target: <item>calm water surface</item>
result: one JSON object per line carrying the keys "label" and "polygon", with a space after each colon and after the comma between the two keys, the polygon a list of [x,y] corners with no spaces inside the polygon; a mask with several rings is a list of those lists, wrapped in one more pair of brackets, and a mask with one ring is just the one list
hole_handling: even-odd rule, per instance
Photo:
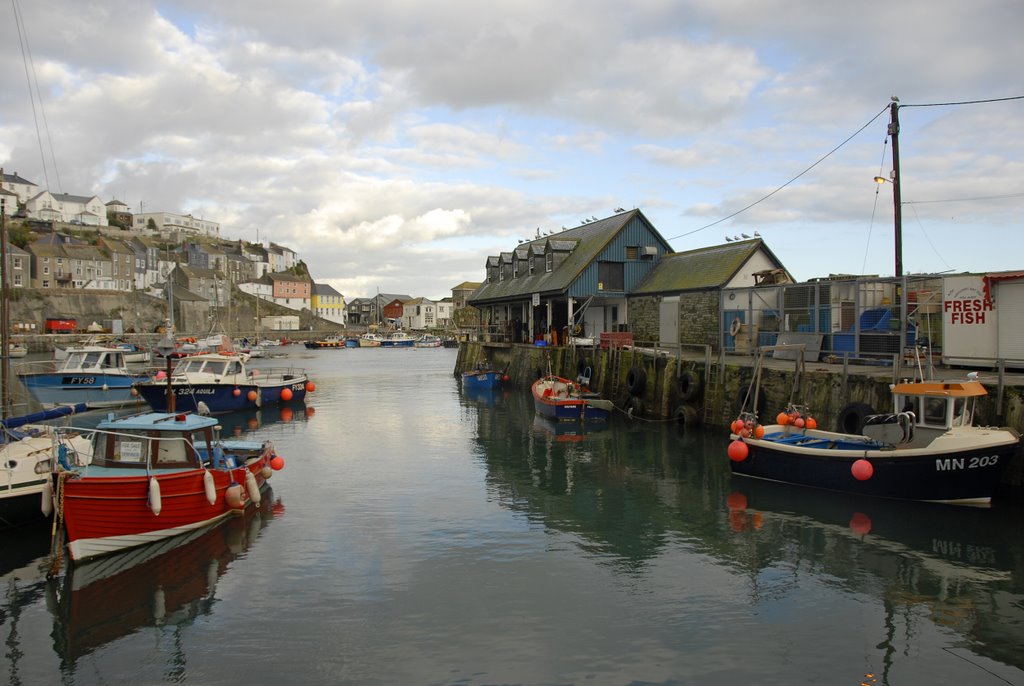
{"label": "calm water surface", "polygon": [[605,428],[577,435],[534,416],[527,389],[466,396],[453,376],[455,350],[313,350],[291,347],[288,360],[259,360],[264,367],[286,362],[307,368],[318,387],[306,406],[224,417],[225,432],[273,440],[286,461],[260,511],[228,522],[179,545],[78,566],[46,582],[49,525],[0,535],[0,683],[19,684],[278,684],[1024,684],[1024,537],[1020,533],[1021,511],[1005,505],[983,510],[879,502],[730,478],[724,433],[682,432],[672,423],[630,422],[620,414]]}

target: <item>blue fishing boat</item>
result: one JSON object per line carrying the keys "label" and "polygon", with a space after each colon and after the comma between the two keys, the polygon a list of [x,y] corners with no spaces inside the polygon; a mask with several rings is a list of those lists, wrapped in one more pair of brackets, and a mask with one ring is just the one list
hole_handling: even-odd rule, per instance
{"label": "blue fishing boat", "polygon": [[497,370],[478,366],[475,370],[463,372],[461,377],[463,388],[470,390],[491,390],[500,388],[505,378],[505,371]]}
{"label": "blue fishing boat", "polygon": [[316,389],[303,369],[288,368],[247,369],[247,355],[208,353],[182,358],[172,371],[169,381],[164,371],[134,384],[137,392],[155,412],[168,412],[168,392],[174,397],[174,411],[186,411],[215,414],[265,407],[293,401],[303,402],[307,393]]}
{"label": "blue fishing boat", "polygon": [[28,391],[44,408],[85,403],[90,409],[117,407],[140,403],[139,398],[131,393],[134,382],[147,378],[143,374],[127,369],[124,349],[89,345],[68,349],[64,360],[26,363],[19,366],[17,375]]}

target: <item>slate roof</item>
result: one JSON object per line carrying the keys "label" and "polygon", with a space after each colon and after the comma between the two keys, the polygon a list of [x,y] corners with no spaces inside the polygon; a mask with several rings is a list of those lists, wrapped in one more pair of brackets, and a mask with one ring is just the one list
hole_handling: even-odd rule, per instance
{"label": "slate roof", "polygon": [[633,289],[634,296],[668,292],[720,288],[726,285],[755,253],[762,251],[780,267],[783,266],[759,238],[698,249],[680,253],[666,254],[644,280]]}
{"label": "slate roof", "polygon": [[[546,245],[556,252],[563,251],[568,252],[561,264],[551,272],[546,272],[542,266],[531,275],[522,275],[502,280],[483,283],[469,298],[469,302],[497,300],[535,293],[547,294],[564,292],[601,253],[609,243],[632,219],[639,215],[655,236],[659,235],[639,210],[635,209],[548,236],[544,236],[520,245],[518,249],[528,249],[532,255],[544,255]],[[492,256],[487,259],[488,266],[500,264],[500,259]]]}
{"label": "slate roof", "polygon": [[320,296],[342,296],[338,291],[328,284],[318,283],[313,282],[313,294]]}

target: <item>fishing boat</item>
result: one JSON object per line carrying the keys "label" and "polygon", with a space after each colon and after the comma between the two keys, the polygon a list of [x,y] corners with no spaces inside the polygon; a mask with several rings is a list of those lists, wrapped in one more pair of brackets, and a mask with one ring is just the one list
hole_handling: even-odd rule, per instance
{"label": "fishing boat", "polygon": [[361,335],[358,340],[359,347],[381,347],[383,340],[383,336],[373,332],[369,332]]}
{"label": "fishing boat", "polygon": [[567,379],[553,375],[547,375],[534,382],[531,389],[537,414],[559,421],[606,421],[614,407],[610,400],[604,399],[577,383]]}
{"label": "fishing boat", "polygon": [[65,359],[61,361],[48,361],[23,363],[18,367],[17,375],[31,395],[45,408],[84,403],[91,409],[125,406],[141,402],[136,395],[132,395],[132,384],[145,378],[144,374],[129,369],[125,360],[125,352],[119,348],[95,345],[68,348]]}
{"label": "fishing boat", "polygon": [[78,434],[59,434],[53,426],[44,422],[87,410],[84,404],[46,410],[28,415],[7,418],[0,422],[0,530],[43,519],[52,513],[52,491],[50,487],[50,474],[55,454],[64,446],[64,451],[85,448],[88,442]]}
{"label": "fishing boat", "polygon": [[419,348],[438,348],[442,347],[442,339],[436,335],[425,334],[414,341],[414,347]]}
{"label": "fishing boat", "polygon": [[[208,353],[183,358],[176,364],[168,380],[165,370],[135,383],[135,390],[153,410],[158,412],[183,411],[216,414],[275,405],[289,401],[303,402],[307,393],[316,389],[304,370],[290,367],[249,369],[246,355],[234,354]],[[168,408],[168,394],[173,397],[174,407]]]}
{"label": "fishing boat", "polygon": [[415,347],[416,338],[403,331],[397,331],[389,334],[382,339],[380,347],[389,348],[404,348]]}
{"label": "fishing boat", "polygon": [[79,561],[178,536],[215,523],[261,502],[261,491],[274,470],[283,468],[283,459],[275,454],[272,442],[221,440],[215,418],[185,413],[148,413],[118,418],[110,417],[96,425],[87,454],[56,461],[55,498],[63,505],[58,514],[67,535],[67,546],[72,560]]}
{"label": "fishing boat", "polygon": [[500,388],[502,384],[507,378],[503,370],[496,370],[491,368],[485,363],[479,363],[474,370],[463,372],[461,376],[461,380],[463,388],[469,390],[491,390]]}
{"label": "fishing boat", "polygon": [[304,345],[307,349],[330,348],[346,348],[346,341],[344,336],[336,335],[330,335],[322,339],[311,341],[306,341]]}
{"label": "fishing boat", "polygon": [[24,345],[12,342],[8,346],[8,358],[22,358],[28,356],[28,348]]}
{"label": "fishing boat", "polygon": [[[974,425],[976,400],[988,394],[974,372],[967,379],[950,381],[914,380],[892,385],[892,413],[867,416],[860,434],[820,430],[806,405],[789,405],[769,426],[760,425],[754,413],[744,413],[732,423],[728,453],[733,474],[876,497],[981,505],[989,504],[1003,472],[1019,446],[1020,434],[1013,429]],[[759,389],[753,388],[755,400]]]}

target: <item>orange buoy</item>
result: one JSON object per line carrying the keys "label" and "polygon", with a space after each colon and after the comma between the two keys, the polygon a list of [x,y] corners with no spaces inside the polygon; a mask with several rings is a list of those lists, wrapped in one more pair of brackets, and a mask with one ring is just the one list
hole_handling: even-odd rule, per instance
{"label": "orange buoy", "polygon": [[506,374],[502,376],[502,381],[504,382],[508,382],[510,378],[509,375]]}
{"label": "orange buoy", "polygon": [[741,430],[742,430],[744,426],[744,422],[740,419],[736,419],[731,423],[730,428],[733,434],[739,434]]}
{"label": "orange buoy", "polygon": [[281,407],[280,417],[282,422],[288,422],[292,421],[293,417],[293,410],[289,407]]}
{"label": "orange buoy", "polygon": [[741,462],[747,458],[749,453],[748,446],[741,440],[733,440],[728,447],[728,455],[731,460],[735,462]]}
{"label": "orange buoy", "polygon": [[280,396],[281,400],[286,402],[291,400],[293,397],[293,393],[291,389],[286,387],[281,390]]}
{"label": "orange buoy", "polygon": [[801,429],[805,427],[805,421],[802,417],[798,416],[793,420],[793,424],[796,428]]}
{"label": "orange buoy", "polygon": [[805,427],[810,430],[816,429],[817,425],[816,420],[812,417],[808,417],[805,423]]}
{"label": "orange buoy", "polygon": [[271,468],[276,471],[280,470],[284,468],[284,459],[278,455],[274,455],[270,461]]}
{"label": "orange buoy", "polygon": [[308,381],[305,387],[307,393],[312,393],[316,390],[316,386],[314,382],[310,381]]}
{"label": "orange buoy", "polygon": [[854,462],[851,467],[851,473],[858,481],[866,481],[872,477],[874,469],[872,464],[868,459],[861,458]]}
{"label": "orange buoy", "polygon": [[777,415],[776,420],[777,424],[784,426],[788,425],[790,421],[789,415],[785,412],[781,412]]}
{"label": "orange buoy", "polygon": [[764,437],[765,431],[764,426],[760,425],[755,426],[754,434],[755,438],[760,439]]}
{"label": "orange buoy", "polygon": [[238,397],[241,395],[241,391],[239,388],[235,388],[232,392],[233,396]]}
{"label": "orange buoy", "polygon": [[251,402],[255,402],[256,401],[258,396],[255,390],[250,390],[247,395],[247,399]]}

